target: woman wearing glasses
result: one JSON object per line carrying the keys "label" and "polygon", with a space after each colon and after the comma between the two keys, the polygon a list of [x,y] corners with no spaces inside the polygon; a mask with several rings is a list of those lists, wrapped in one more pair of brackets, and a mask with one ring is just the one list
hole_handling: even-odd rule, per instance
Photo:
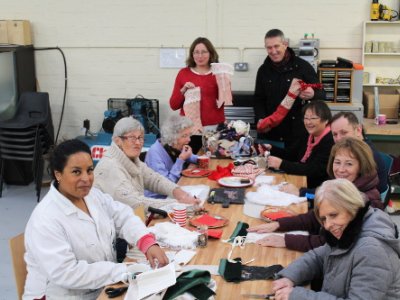
{"label": "woman wearing glasses", "polygon": [[[337,142],[332,148],[328,163],[327,172],[330,178],[343,178],[352,182],[364,195],[365,200],[373,207],[383,209],[383,205],[381,201],[380,194],[377,188],[379,183],[379,178],[376,170],[376,166],[371,149],[365,142],[355,138],[347,137]],[[284,236],[274,235],[262,239],[256,242],[262,246],[279,247],[286,247],[292,250],[301,251],[305,252],[323,245],[325,241],[324,237],[320,235],[321,226],[312,210],[306,213],[291,217],[281,218],[276,221],[256,226],[250,227],[248,231],[253,232],[264,233],[278,231],[285,232],[295,230],[301,230],[308,231],[309,235],[305,235],[285,234]],[[305,196],[306,193],[315,194],[315,189],[298,188],[292,184],[288,184],[281,187],[280,190],[298,196]]]}
{"label": "woman wearing glasses", "polygon": [[283,149],[278,147],[273,147],[269,144],[265,147],[270,150],[270,154],[267,159],[269,167],[277,170],[281,170],[289,174],[302,175],[307,176],[307,188],[314,188],[318,186],[324,181],[328,179],[326,168],[331,149],[334,143],[329,124],[331,117],[331,113],[329,108],[325,102],[320,100],[314,100],[307,104],[303,109],[303,115],[304,125],[309,135],[307,140],[301,139],[291,147]]}
{"label": "woman wearing glasses", "polygon": [[[146,154],[145,163],[152,169],[175,183],[180,179],[182,170],[190,163],[197,163],[197,155],[192,154],[192,148],[188,145],[191,139],[191,135],[193,126],[193,122],[188,117],[176,115],[173,115],[166,120],[161,129],[161,138],[152,145]],[[144,195],[154,198],[166,198],[166,196],[162,195],[146,190]]]}
{"label": "woman wearing glasses", "polygon": [[[180,114],[188,116],[195,123],[195,131],[190,144],[195,154],[202,147],[202,129],[211,130],[216,130],[216,125],[225,121],[224,108],[223,104],[220,108],[217,107],[218,91],[217,81],[211,70],[211,63],[218,63],[218,55],[213,45],[207,38],[199,37],[191,44],[189,52],[189,56],[186,61],[187,67],[180,70],[176,78],[172,94],[170,98],[170,107],[174,110],[180,110]],[[198,87],[200,90],[200,95],[198,95]],[[196,99],[201,101],[195,101]]]}
{"label": "woman wearing glasses", "polygon": [[160,207],[170,203],[164,199],[157,199],[146,197],[143,192],[146,189],[162,195],[167,195],[174,198],[179,202],[191,204],[196,204],[199,200],[184,191],[175,183],[154,171],[139,159],[144,140],[144,129],[140,122],[130,117],[126,117],[119,120],[114,127],[113,137],[113,141],[110,147],[95,168],[95,179],[94,186],[111,195],[114,199],[124,203],[134,208],[140,205],[156,207]]}

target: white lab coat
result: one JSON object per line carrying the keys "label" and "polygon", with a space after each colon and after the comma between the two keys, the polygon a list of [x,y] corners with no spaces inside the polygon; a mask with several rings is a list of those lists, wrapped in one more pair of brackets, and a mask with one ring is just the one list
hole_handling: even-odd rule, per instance
{"label": "white lab coat", "polygon": [[47,299],[96,299],[102,287],[119,281],[127,269],[124,264],[116,263],[115,242],[117,236],[125,239],[131,244],[136,244],[139,239],[149,232],[143,223],[133,212],[131,207],[114,200],[108,195],[93,187],[85,200],[91,216],[78,209],[70,200],[65,197],[52,185],[49,192],[34,210],[28,222],[25,232],[25,245],[26,249],[25,258],[28,272],[23,299],[41,298],[45,294]]}

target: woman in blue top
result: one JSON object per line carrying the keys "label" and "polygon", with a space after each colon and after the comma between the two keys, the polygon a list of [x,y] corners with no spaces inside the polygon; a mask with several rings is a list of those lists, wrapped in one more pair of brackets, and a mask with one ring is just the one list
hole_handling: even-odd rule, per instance
{"label": "woman in blue top", "polygon": [[[161,129],[161,138],[152,145],[146,154],[145,163],[155,171],[176,183],[180,178],[182,170],[190,163],[197,163],[197,155],[193,155],[192,148],[188,145],[192,134],[193,122],[188,117],[176,115],[173,115],[166,120]],[[166,196],[157,194],[146,190],[144,194],[148,197],[159,198],[166,198]]]}

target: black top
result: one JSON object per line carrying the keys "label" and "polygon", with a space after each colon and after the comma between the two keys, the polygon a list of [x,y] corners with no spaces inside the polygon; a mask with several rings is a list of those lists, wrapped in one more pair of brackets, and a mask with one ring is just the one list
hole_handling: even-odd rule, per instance
{"label": "black top", "polygon": [[[318,77],[312,66],[304,60],[296,56],[291,48],[286,48],[290,55],[290,58],[287,64],[278,67],[272,63],[268,56],[258,70],[256,80],[254,102],[254,109],[256,118],[256,122],[260,119],[264,118],[272,114],[277,108],[288,92],[292,79],[297,78],[302,80],[307,83],[319,83]],[[297,98],[293,106],[281,124],[265,134],[258,134],[258,138],[271,140],[285,142],[285,146],[288,146],[301,136],[306,137],[307,133],[303,124],[301,111],[303,106],[305,105],[305,101]],[[324,99],[324,91],[316,89],[314,99]]]}
{"label": "black top", "polygon": [[307,188],[314,188],[320,185],[324,181],[329,179],[326,169],[331,149],[334,144],[332,133],[330,132],[324,136],[318,144],[313,149],[310,156],[305,163],[300,162],[306,151],[308,138],[300,138],[290,147],[283,149],[276,147],[272,147],[271,151],[271,155],[276,156],[283,159],[280,169],[290,174],[307,176]]}

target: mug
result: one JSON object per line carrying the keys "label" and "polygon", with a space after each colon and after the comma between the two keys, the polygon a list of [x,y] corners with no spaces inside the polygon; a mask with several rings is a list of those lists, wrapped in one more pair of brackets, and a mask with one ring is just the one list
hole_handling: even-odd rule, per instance
{"label": "mug", "polygon": [[386,123],[386,115],[384,114],[379,114],[379,115],[375,117],[375,124],[378,125],[385,125]]}
{"label": "mug", "polygon": [[207,156],[199,156],[198,158],[198,162],[199,168],[203,169],[207,169],[209,168],[209,164],[210,158]]}
{"label": "mug", "polygon": [[174,223],[178,224],[179,226],[184,227],[186,226],[187,214],[187,209],[185,205],[180,204],[176,204],[173,208],[173,214],[174,212],[173,219]]}
{"label": "mug", "polygon": [[376,73],[372,72],[370,72],[369,75],[369,84],[376,84],[376,80],[377,76]]}

